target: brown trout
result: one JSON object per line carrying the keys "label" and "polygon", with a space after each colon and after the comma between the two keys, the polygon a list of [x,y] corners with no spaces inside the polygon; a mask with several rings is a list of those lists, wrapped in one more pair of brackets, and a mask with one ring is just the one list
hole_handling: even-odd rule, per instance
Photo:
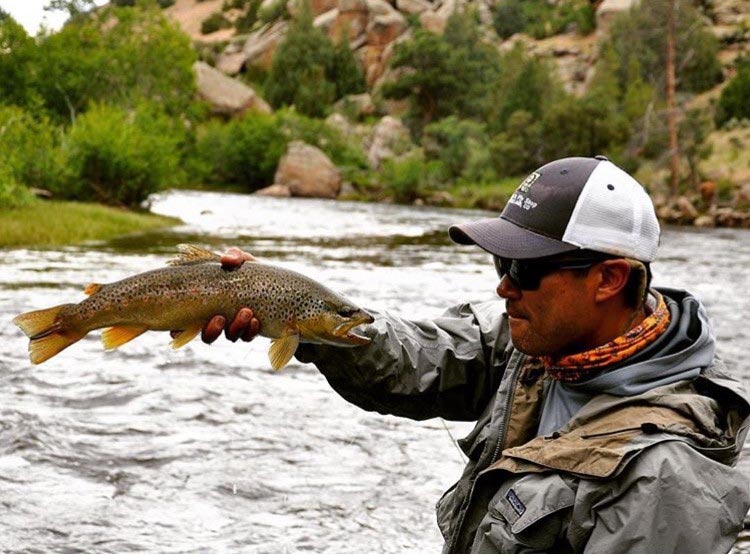
{"label": "brown trout", "polygon": [[260,323],[260,334],[272,339],[269,356],[273,369],[281,369],[291,359],[300,341],[347,346],[366,345],[369,339],[352,331],[356,326],[373,322],[372,316],[349,301],[310,278],[293,271],[254,261],[244,263],[239,269],[228,271],[221,268],[220,255],[192,245],[178,245],[180,254],[169,262],[169,267],[144,272],[110,284],[89,284],[84,291],[89,297],[77,304],[65,304],[50,308],[21,314],[12,321],[30,338],[29,356],[32,363],[40,364],[79,340],[92,330],[103,328],[102,339],[105,350],[117,348],[149,330],[181,330],[171,343],[173,348],[179,348],[195,338],[212,316],[222,314],[229,322],[241,307],[250,307]]}

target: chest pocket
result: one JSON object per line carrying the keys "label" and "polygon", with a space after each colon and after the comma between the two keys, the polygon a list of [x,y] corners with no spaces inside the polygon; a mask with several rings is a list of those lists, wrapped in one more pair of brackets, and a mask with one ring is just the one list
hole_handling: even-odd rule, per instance
{"label": "chest pocket", "polygon": [[498,492],[489,503],[488,510],[476,533],[472,552],[499,552],[518,553],[536,551],[568,551],[570,547],[565,537],[571,511],[569,509],[575,504],[575,491],[556,473],[527,474],[518,479],[513,478],[503,483]]}

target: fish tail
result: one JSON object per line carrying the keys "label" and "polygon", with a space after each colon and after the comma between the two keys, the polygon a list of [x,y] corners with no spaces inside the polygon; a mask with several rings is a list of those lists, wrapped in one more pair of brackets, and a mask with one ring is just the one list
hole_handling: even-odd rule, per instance
{"label": "fish tail", "polygon": [[20,315],[13,319],[13,323],[17,325],[30,339],[29,348],[29,359],[34,364],[38,364],[47,360],[82,338],[86,332],[64,328],[59,317],[63,309],[73,305],[65,304],[46,309],[28,312]]}

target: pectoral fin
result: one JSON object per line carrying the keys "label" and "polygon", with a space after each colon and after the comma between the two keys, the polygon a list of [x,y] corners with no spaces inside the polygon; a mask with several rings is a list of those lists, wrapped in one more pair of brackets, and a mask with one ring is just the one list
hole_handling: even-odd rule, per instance
{"label": "pectoral fin", "polygon": [[296,351],[299,344],[299,334],[292,334],[272,341],[269,351],[269,357],[273,370],[278,370],[284,367],[292,357]]}
{"label": "pectoral fin", "polygon": [[194,339],[200,332],[202,328],[202,324],[197,324],[184,330],[183,330],[172,339],[171,345],[173,349],[177,349],[185,345]]}
{"label": "pectoral fin", "polygon": [[102,342],[105,349],[109,350],[117,348],[137,337],[146,331],[148,328],[135,326],[114,326],[104,330],[102,333]]}

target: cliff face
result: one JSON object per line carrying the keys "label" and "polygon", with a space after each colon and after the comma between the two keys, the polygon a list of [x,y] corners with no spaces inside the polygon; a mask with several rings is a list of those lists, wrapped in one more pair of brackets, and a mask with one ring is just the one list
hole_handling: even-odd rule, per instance
{"label": "cliff face", "polygon": [[[529,52],[554,60],[561,80],[569,91],[581,93],[585,90],[598,54],[598,44],[607,34],[611,22],[617,14],[629,9],[640,0],[595,0],[597,31],[588,36],[580,36],[575,30],[540,40],[519,33],[502,42],[493,31],[491,6],[498,0],[312,0],[311,5],[316,25],[336,41],[347,28],[350,44],[363,68],[369,87],[376,88],[384,76],[395,45],[411,36],[410,20],[418,19],[422,27],[441,34],[448,18],[458,7],[469,4],[476,8],[487,37],[504,50],[521,41]],[[287,31],[288,23],[282,18],[256,27],[250,34],[238,35],[233,27],[222,28],[208,34],[201,33],[202,23],[214,14],[221,14],[227,25],[241,17],[244,11],[237,9],[222,10],[227,0],[178,0],[166,12],[196,42],[226,44],[216,58],[216,67],[230,76],[254,68],[269,70],[275,49]],[[711,28],[722,44],[720,59],[728,74],[735,57],[750,52],[750,0],[713,0],[704,3],[704,12]],[[264,0],[259,11],[268,10],[275,4],[286,1],[288,11],[294,14],[298,0]]]}

